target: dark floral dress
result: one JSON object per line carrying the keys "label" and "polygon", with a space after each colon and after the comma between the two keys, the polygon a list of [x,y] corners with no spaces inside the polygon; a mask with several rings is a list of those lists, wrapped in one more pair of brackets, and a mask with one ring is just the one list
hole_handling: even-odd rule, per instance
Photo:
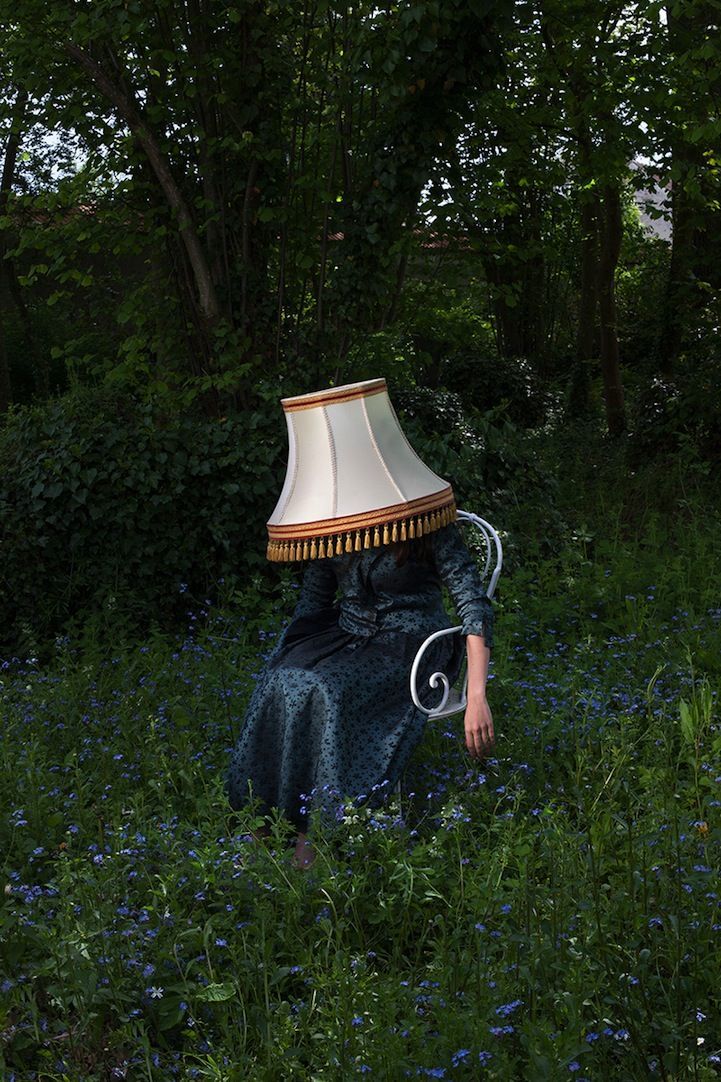
{"label": "dark floral dress", "polygon": [[[256,683],[227,775],[226,790],[231,807],[238,811],[252,795],[260,798],[262,814],[279,807],[299,831],[307,831],[312,791],[323,808],[323,793],[332,793],[377,805],[395,785],[424,731],[427,716],[412,703],[408,678],[418,649],[431,632],[452,626],[442,602],[441,583],[445,584],[454,602],[464,635],[482,635],[489,649],[492,645],[494,612],[479,573],[455,522],[432,534],[432,565],[413,552],[407,562],[399,567],[390,546],[313,561],[306,566],[298,603]],[[465,638],[455,635],[441,637],[428,652],[418,679],[419,694],[430,708],[441,694],[427,687],[428,676],[439,669],[455,681],[463,659]]]}

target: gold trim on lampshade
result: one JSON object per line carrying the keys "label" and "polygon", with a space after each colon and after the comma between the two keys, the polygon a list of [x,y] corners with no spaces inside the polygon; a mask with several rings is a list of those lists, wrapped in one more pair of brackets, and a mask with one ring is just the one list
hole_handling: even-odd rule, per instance
{"label": "gold trim on lampshade", "polygon": [[289,454],[284,487],[268,524],[268,559],[275,561],[309,560],[348,553],[421,536],[441,528],[457,518],[453,487],[426,466],[407,441],[389,398],[385,379],[374,379],[281,400],[288,428]]}

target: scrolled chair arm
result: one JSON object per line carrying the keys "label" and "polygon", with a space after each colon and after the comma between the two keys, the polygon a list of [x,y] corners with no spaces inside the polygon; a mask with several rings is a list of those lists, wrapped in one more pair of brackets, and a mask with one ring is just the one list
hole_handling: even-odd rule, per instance
{"label": "scrolled chair arm", "polygon": [[443,689],[443,694],[440,702],[432,707],[425,706],[420,700],[417,683],[418,671],[424,655],[426,651],[435,641],[443,636],[460,633],[463,629],[460,625],[456,627],[442,629],[431,634],[420,647],[415,657],[410,676],[410,687],[412,699],[417,708],[427,715],[442,716],[448,705],[448,713],[455,713],[465,708],[467,679],[464,683],[463,691],[460,698],[452,687],[449,678],[442,672],[434,672],[429,678],[428,683],[431,688],[435,689],[440,685]]}
{"label": "scrolled chair arm", "polygon": [[[451,686],[450,680],[444,673],[434,672],[427,683],[434,689],[440,685],[444,690],[440,703],[430,708],[422,703],[419,696],[417,682],[419,668],[425,653],[429,646],[442,636],[461,633],[462,625],[450,628],[445,628],[433,633],[423,642],[415,657],[410,676],[410,689],[413,702],[423,713],[434,718],[449,716],[464,710],[467,704],[467,691],[468,677],[467,672],[460,692]],[[489,599],[493,597],[503,562],[503,552],[501,540],[498,532],[488,521],[473,513],[458,509],[458,522],[476,527],[483,538],[485,550],[485,564],[482,574],[482,579],[487,580],[490,572],[490,580],[486,593]]]}

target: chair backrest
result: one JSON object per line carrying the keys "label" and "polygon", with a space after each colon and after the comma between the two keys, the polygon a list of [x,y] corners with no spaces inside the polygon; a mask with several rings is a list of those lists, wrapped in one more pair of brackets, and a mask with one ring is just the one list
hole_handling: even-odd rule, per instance
{"label": "chair backrest", "polygon": [[491,524],[479,516],[458,508],[457,514],[459,522],[463,524],[471,524],[478,528],[484,540],[485,556],[485,569],[483,574],[484,582],[487,578],[492,565],[493,569],[486,592],[489,598],[493,596],[502,567],[503,555],[502,545],[499,534]]}

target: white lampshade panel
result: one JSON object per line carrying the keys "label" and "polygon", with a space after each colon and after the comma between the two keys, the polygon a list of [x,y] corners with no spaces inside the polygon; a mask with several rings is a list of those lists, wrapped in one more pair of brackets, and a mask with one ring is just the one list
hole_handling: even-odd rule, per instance
{"label": "white lampshade panel", "polygon": [[278,502],[267,524],[269,537],[268,556],[274,560],[319,558],[419,536],[456,518],[452,487],[424,464],[406,439],[389,398],[385,379],[374,379],[281,400],[288,427],[289,450],[286,477]]}

